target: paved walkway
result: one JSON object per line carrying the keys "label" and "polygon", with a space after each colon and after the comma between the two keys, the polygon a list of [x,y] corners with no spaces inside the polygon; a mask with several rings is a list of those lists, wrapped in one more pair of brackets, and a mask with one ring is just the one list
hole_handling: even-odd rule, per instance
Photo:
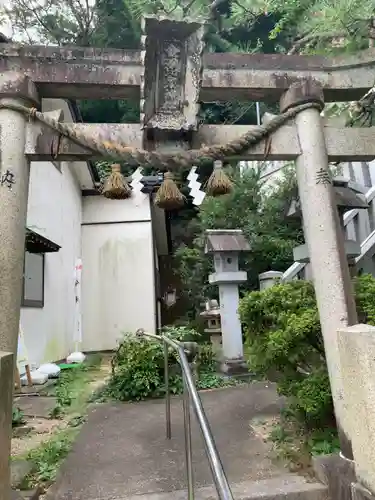
{"label": "paved walkway", "polygon": [[[136,495],[169,492],[186,488],[183,417],[181,400],[177,398],[172,400],[172,441],[165,439],[165,409],[163,400],[131,404],[103,404],[94,407],[61,471],[57,481],[48,496],[57,500],[94,500],[125,499]],[[285,474],[285,468],[274,464],[268,457],[269,449],[260,437],[256,436],[250,425],[250,420],[257,416],[279,413],[280,403],[272,384],[256,382],[252,384],[201,393],[204,406],[230,483],[276,477]],[[195,418],[192,414],[194,479],[196,487],[212,485],[211,475],[205,455],[203,444]]]}

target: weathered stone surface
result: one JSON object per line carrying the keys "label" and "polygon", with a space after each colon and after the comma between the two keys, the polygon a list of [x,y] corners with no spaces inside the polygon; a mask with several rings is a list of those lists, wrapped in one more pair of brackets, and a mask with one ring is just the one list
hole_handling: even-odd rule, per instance
{"label": "weathered stone surface", "polygon": [[11,436],[12,414],[12,404],[14,372],[13,369],[13,353],[0,352],[0,499],[9,499],[10,481],[10,452]]}
{"label": "weathered stone surface", "polygon": [[[311,77],[322,84],[326,102],[352,100],[358,99],[372,87],[375,62],[374,50],[367,50],[352,57],[338,57],[330,59],[322,56],[289,56],[277,54],[206,54],[203,59],[204,68],[202,86],[199,98],[204,102],[217,101],[278,99],[287,88],[298,79]],[[0,44],[0,71],[13,70],[22,70],[35,81],[43,97],[70,98],[81,99],[139,97],[142,70],[141,65],[141,51],[137,50],[55,47],[21,46],[14,44]]]}
{"label": "weathered stone surface", "polygon": [[14,427],[12,430],[12,438],[20,438],[30,434],[33,430],[33,428],[32,426],[22,425],[23,426]]}
{"label": "weathered stone surface", "polygon": [[11,462],[11,487],[16,488],[20,486],[26,477],[33,469],[33,465],[30,461],[26,460],[15,460]]}
{"label": "weathered stone surface", "polygon": [[22,495],[20,491],[12,489],[10,492],[9,496],[10,500],[24,500]]}
{"label": "weathered stone surface", "polygon": [[[293,258],[295,262],[308,263],[310,262],[310,258],[309,254],[308,245],[304,244],[298,246],[293,249]],[[361,249],[360,245],[357,241],[351,240],[345,240],[344,244],[345,248],[345,252],[347,259],[353,259],[361,254]]]}
{"label": "weathered stone surface", "polygon": [[38,500],[39,497],[43,494],[43,490],[41,487],[37,486],[36,488],[32,490],[28,490],[20,491],[12,489],[11,492],[10,496],[10,500]]}
{"label": "weathered stone surface", "polygon": [[373,70],[375,63],[375,50],[367,50],[352,57],[341,57],[329,58],[321,56],[310,56],[270,54],[206,54],[204,60],[204,69],[202,87],[200,98],[205,102],[220,100],[228,101],[235,100],[277,100],[292,84],[301,79],[312,78],[323,86],[324,101],[348,101],[358,99],[373,85]]}
{"label": "weathered stone surface", "polygon": [[68,47],[21,46],[14,44],[0,44],[0,71],[14,70],[23,71],[36,83],[42,97],[79,98],[85,99],[92,98],[112,98],[135,97],[139,96],[140,72],[140,50],[122,50]]}
{"label": "weathered stone surface", "polygon": [[167,131],[196,130],[198,126],[199,98],[202,70],[202,56],[204,45],[203,39],[204,31],[203,25],[197,22],[177,21],[166,18],[161,19],[151,16],[143,19],[143,41],[145,53],[144,62],[144,75],[141,81],[141,122],[145,127]]}
{"label": "weathered stone surface", "polygon": [[28,77],[20,70],[19,72],[15,71],[8,71],[0,74],[0,98],[21,98],[28,101],[31,105],[37,106],[39,102],[39,98],[36,87],[30,78]]}
{"label": "weathered stone surface", "polygon": [[321,83],[311,78],[306,79],[306,80],[293,83],[289,88],[282,96],[280,100],[280,111],[285,112],[294,107],[307,103],[315,103],[320,106],[322,111],[324,107],[324,98],[323,89]]}
{"label": "weathered stone surface", "polygon": [[335,454],[330,455],[318,456],[313,457],[313,466],[315,474],[320,481],[328,487],[329,496],[330,500],[352,500],[351,484],[356,480],[355,468],[353,462],[345,459]]}
{"label": "weathered stone surface", "polygon": [[[9,465],[11,438],[12,408],[12,400],[14,388],[15,360],[17,348],[22,290],[22,282],[24,261],[26,215],[27,209],[29,178],[29,160],[24,156],[25,142],[25,126],[27,117],[16,111],[4,108],[0,109],[0,137],[1,157],[0,168],[2,175],[0,189],[0,205],[2,213],[0,220],[1,243],[0,248],[0,350],[4,351],[0,355],[0,499],[9,499],[10,487],[10,472]],[[37,92],[32,82],[25,76],[16,72],[5,72],[0,74],[0,98],[2,102],[9,102],[31,106],[35,106],[37,98]]]}
{"label": "weathered stone surface", "polygon": [[[372,160],[375,156],[374,128],[341,128],[325,127],[325,137],[328,154],[330,161],[349,161],[355,157],[356,161],[365,161]],[[138,124],[71,124],[74,129],[97,139],[105,139],[114,142],[121,140],[132,147],[142,149],[143,132]],[[25,153],[30,159],[43,161],[50,160],[55,151],[53,145],[58,143],[58,135],[53,133],[51,129],[37,122],[27,124],[26,148]],[[267,160],[295,160],[301,153],[295,125],[285,125],[273,134],[270,149],[267,156]],[[223,144],[239,137],[251,129],[251,126],[239,125],[204,125],[199,128],[192,146],[197,149],[203,144]],[[60,160],[78,160],[87,159],[93,156],[91,152],[64,138],[60,138],[59,155]],[[264,160],[266,145],[264,140],[240,157],[245,160]],[[165,149],[161,146],[158,150]]]}
{"label": "weathered stone surface", "polygon": [[371,490],[375,491],[375,381],[373,376],[375,368],[375,327],[363,324],[359,324],[343,329],[339,329],[338,334],[342,368],[344,393],[344,397],[347,403],[356,473],[358,480]]}
{"label": "weathered stone surface", "polygon": [[[347,411],[343,394],[343,385],[337,333],[338,329],[358,322],[349,270],[344,248],[342,232],[338,230],[340,222],[334,198],[329,168],[325,131],[319,110],[311,108],[301,112],[296,116],[295,121],[302,152],[296,161],[296,169],[299,195],[304,223],[304,232],[308,246],[314,280],[314,285],[322,333],[324,340],[325,352],[340,442],[341,451],[348,458],[352,458],[349,427],[347,420]],[[300,83],[300,94],[305,95],[305,85]]]}
{"label": "weathered stone surface", "polygon": [[16,405],[21,409],[25,416],[31,417],[35,417],[48,418],[52,409],[56,406],[57,399],[54,397],[32,396],[25,396],[19,397],[16,401]]}
{"label": "weathered stone surface", "polygon": [[263,273],[259,274],[258,278],[259,280],[259,286],[260,290],[264,290],[273,286],[281,282],[281,281],[283,277],[283,272],[277,271],[268,271]]}
{"label": "weathered stone surface", "polygon": [[243,234],[242,230],[232,229],[217,229],[211,230],[205,230],[206,239],[205,248],[205,253],[210,254],[218,252],[235,252],[250,251],[251,249],[250,245]]}

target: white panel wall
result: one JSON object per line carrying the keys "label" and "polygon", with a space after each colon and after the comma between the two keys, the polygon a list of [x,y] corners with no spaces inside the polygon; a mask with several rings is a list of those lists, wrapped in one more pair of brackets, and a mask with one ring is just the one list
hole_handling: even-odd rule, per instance
{"label": "white panel wall", "polygon": [[90,196],[84,197],[83,204],[83,224],[102,222],[100,223],[112,222],[137,221],[151,221],[151,212],[149,196],[138,191],[138,189],[134,189],[130,198],[125,200],[110,200],[100,196]]}
{"label": "white panel wall", "polygon": [[154,254],[150,205],[149,196],[134,191],[131,198],[127,200],[109,200],[99,196],[83,197],[82,253],[83,263],[82,286],[82,298],[83,350],[89,351],[113,350],[119,338],[126,332],[135,332],[139,327],[154,333],[156,328],[155,281]]}
{"label": "white panel wall", "polygon": [[74,271],[75,259],[81,255],[81,190],[73,173],[74,166],[65,162],[61,162],[61,172],[52,164],[48,162],[32,162],[31,169],[27,222],[27,226],[31,229],[61,246],[59,252],[45,254],[45,263],[44,308],[38,308],[22,307],[21,312],[21,325],[24,332],[25,342],[31,364],[39,364],[43,362],[58,360],[66,357],[73,347],[74,315],[75,306],[74,297]]}

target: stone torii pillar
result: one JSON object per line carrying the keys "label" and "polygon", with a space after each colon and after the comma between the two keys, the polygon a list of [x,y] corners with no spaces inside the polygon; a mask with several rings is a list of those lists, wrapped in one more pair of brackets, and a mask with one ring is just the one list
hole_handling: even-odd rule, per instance
{"label": "stone torii pillar", "polygon": [[[12,420],[12,406],[14,383],[14,377],[19,327],[25,242],[25,235],[29,180],[29,161],[24,154],[27,117],[16,111],[0,108],[0,147],[1,151],[0,172],[0,290],[0,434],[0,500],[10,499],[10,463]],[[38,106],[38,95],[34,84],[23,74],[12,72],[0,73],[0,103],[19,104],[26,106]],[[4,351],[10,353],[12,357],[4,355]]]}
{"label": "stone torii pillar", "polygon": [[[295,119],[302,154],[296,159],[296,168],[299,194],[304,224],[305,237],[312,267],[313,279],[325,349],[326,358],[340,440],[341,452],[346,458],[353,459],[348,413],[344,397],[342,373],[337,330],[357,323],[358,321],[353,292],[336,202],[328,167],[328,159],[322,119],[319,110],[311,108],[299,113]],[[324,106],[323,90],[320,84],[310,79],[293,84],[281,99],[280,108],[283,112],[301,103],[314,102],[323,110]]]}
{"label": "stone torii pillar", "polygon": [[239,270],[238,265],[239,252],[251,250],[249,244],[246,240],[241,230],[206,230],[206,237],[205,254],[213,254],[214,258],[214,262],[215,272],[209,276],[209,280],[210,284],[217,284],[219,288],[220,311],[222,338],[222,351],[223,361],[221,367],[222,371],[229,374],[239,372],[248,371],[243,356],[243,345],[241,324],[238,312],[239,302],[239,294],[238,285],[247,280],[247,273]]}

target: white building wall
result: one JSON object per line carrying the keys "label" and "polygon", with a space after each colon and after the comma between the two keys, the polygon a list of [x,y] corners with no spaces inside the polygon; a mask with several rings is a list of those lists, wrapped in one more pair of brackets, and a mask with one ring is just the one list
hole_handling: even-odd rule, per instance
{"label": "white building wall", "polygon": [[32,162],[31,167],[27,220],[28,228],[42,235],[61,246],[60,250],[56,253],[45,253],[44,308],[22,307],[21,312],[21,324],[24,334],[25,343],[31,365],[37,365],[43,362],[59,360],[65,358],[73,348],[74,316],[75,307],[74,284],[74,268],[76,259],[81,253],[81,215],[82,211],[81,190],[74,173],[76,165],[72,163],[61,162],[61,173],[51,162]]}
{"label": "white building wall", "polygon": [[155,282],[154,253],[150,203],[149,196],[134,189],[131,198],[126,200],[109,200],[100,196],[83,197],[82,248],[83,271],[82,276],[82,300],[83,350],[88,351],[114,350],[118,341],[125,332],[135,332],[139,327],[155,334],[156,326]]}

